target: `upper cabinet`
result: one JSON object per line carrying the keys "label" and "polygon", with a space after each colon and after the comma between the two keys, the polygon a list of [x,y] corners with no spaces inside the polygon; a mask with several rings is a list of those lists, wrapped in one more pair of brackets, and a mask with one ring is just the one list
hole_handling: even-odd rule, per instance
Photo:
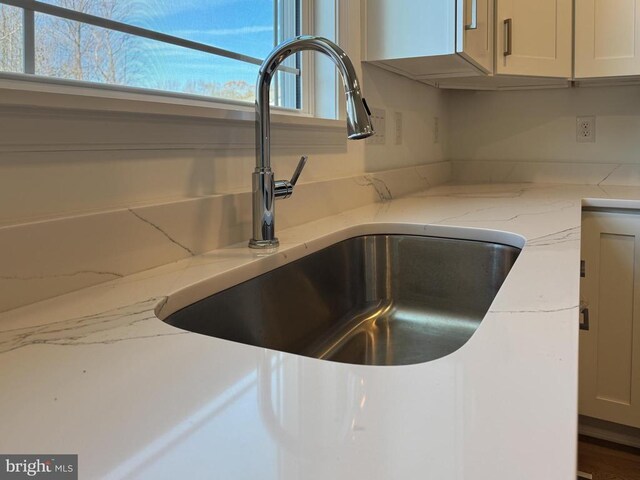
{"label": "upper cabinet", "polygon": [[493,71],[493,21],[494,17],[493,0],[368,0],[364,2],[366,21],[365,60],[415,79],[426,80],[443,77],[477,75]]}
{"label": "upper cabinet", "polygon": [[534,88],[542,86],[568,86],[571,81],[604,78],[627,77],[616,81],[637,82],[640,77],[640,0],[364,0],[365,32],[363,59],[367,61],[414,79],[445,88],[484,89]]}
{"label": "upper cabinet", "polygon": [[576,79],[636,75],[640,75],[640,0],[578,0],[576,4],[575,19],[575,75]]}
{"label": "upper cabinet", "polygon": [[[495,73],[502,75],[514,75],[543,77],[570,78],[572,74],[572,25],[573,21],[572,10],[573,0],[497,0],[496,43],[496,66]],[[586,0],[578,0],[579,4]]]}
{"label": "upper cabinet", "polygon": [[494,4],[493,0],[467,0],[457,2],[458,8],[458,14],[463,16],[458,20],[458,24],[463,26],[458,32],[461,37],[457,42],[458,47],[457,52],[464,58],[481,69],[484,73],[489,73],[493,71],[494,56]]}

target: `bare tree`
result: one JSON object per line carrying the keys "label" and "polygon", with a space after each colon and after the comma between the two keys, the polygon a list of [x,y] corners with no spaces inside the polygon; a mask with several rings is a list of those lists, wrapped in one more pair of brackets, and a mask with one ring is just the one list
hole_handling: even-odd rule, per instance
{"label": "bare tree", "polygon": [[0,71],[21,72],[23,67],[22,64],[22,47],[23,43],[22,34],[22,14],[20,9],[0,4]]}
{"label": "bare tree", "polygon": [[[36,70],[37,74],[73,79],[118,84],[127,84],[127,74],[131,71],[128,64],[128,46],[133,42],[129,35],[69,20],[39,14],[36,18],[36,31],[40,37],[36,43]],[[130,3],[123,0],[57,0],[56,4],[62,7],[107,18],[119,20],[126,18]]]}
{"label": "bare tree", "polygon": [[[49,15],[35,13],[35,62],[36,74],[60,78],[124,85],[134,85],[170,91],[183,92],[219,98],[254,101],[254,85],[243,80],[232,80],[221,82],[185,79],[183,75],[166,76],[176,65],[167,65],[168,59],[163,49],[147,49],[149,41],[123,33]],[[0,4],[0,71],[10,71],[21,72],[23,63],[22,10]],[[51,3],[61,7],[101,17],[126,22],[132,15],[136,3],[129,0],[56,0]],[[175,58],[175,51],[168,57]]]}
{"label": "bare tree", "polygon": [[243,80],[231,80],[224,83],[221,89],[219,97],[247,101],[253,101],[255,98],[255,86]]}
{"label": "bare tree", "polygon": [[[99,80],[107,83],[118,84],[127,84],[129,74],[133,72],[133,66],[129,60],[132,47],[135,39],[125,34],[106,29],[95,29],[93,33],[95,37],[94,56],[95,73]],[[96,0],[97,15],[106,18],[124,20],[129,13],[131,2],[125,2],[114,0]]]}
{"label": "bare tree", "polygon": [[170,80],[160,81],[155,84],[154,88],[170,91],[182,92],[190,94],[245,101],[253,102],[255,98],[255,85],[242,80],[232,80],[222,83],[213,81],[193,80],[179,81],[175,80]]}

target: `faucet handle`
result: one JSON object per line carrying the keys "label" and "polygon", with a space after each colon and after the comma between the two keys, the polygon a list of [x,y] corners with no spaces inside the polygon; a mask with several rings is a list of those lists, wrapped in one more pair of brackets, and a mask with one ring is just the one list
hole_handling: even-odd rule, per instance
{"label": "faucet handle", "polygon": [[293,187],[297,183],[298,179],[304,168],[308,159],[308,156],[304,155],[300,157],[300,159],[298,164],[294,172],[290,181],[290,183]]}
{"label": "faucet handle", "polygon": [[274,195],[276,199],[284,199],[288,198],[292,195],[294,186],[295,186],[303,169],[306,164],[308,158],[306,155],[301,157],[297,166],[292,176],[290,181],[280,180],[275,182]]}

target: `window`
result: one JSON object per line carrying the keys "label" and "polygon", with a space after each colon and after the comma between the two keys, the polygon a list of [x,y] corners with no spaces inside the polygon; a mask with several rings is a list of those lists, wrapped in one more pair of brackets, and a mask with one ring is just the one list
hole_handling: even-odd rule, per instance
{"label": "window", "polygon": [[[277,43],[301,33],[301,0],[18,0],[0,0],[0,71],[35,75],[62,79],[165,91],[241,101],[253,101],[256,79],[260,63]],[[272,104],[300,110],[302,101],[300,76],[301,58],[293,57],[287,60],[272,84]]]}

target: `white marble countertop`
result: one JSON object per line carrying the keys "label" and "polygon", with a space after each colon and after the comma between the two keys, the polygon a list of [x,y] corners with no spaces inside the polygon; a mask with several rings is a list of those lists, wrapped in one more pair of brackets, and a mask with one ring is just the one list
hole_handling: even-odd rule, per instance
{"label": "white marble countertop", "polygon": [[[0,314],[0,425],[0,453],[78,453],[80,478],[350,479],[574,479],[576,446],[580,211],[583,197],[640,199],[640,188],[525,184],[436,187],[422,194],[371,205],[279,232],[281,247],[277,253],[263,256],[241,244]],[[340,364],[247,346],[179,330],[158,320],[153,310],[158,306],[162,315],[189,302],[287,262],[353,234],[406,232],[494,239],[526,245],[477,332],[461,349],[443,358],[416,366],[376,367]],[[442,226],[492,230],[516,234],[449,229]]]}

